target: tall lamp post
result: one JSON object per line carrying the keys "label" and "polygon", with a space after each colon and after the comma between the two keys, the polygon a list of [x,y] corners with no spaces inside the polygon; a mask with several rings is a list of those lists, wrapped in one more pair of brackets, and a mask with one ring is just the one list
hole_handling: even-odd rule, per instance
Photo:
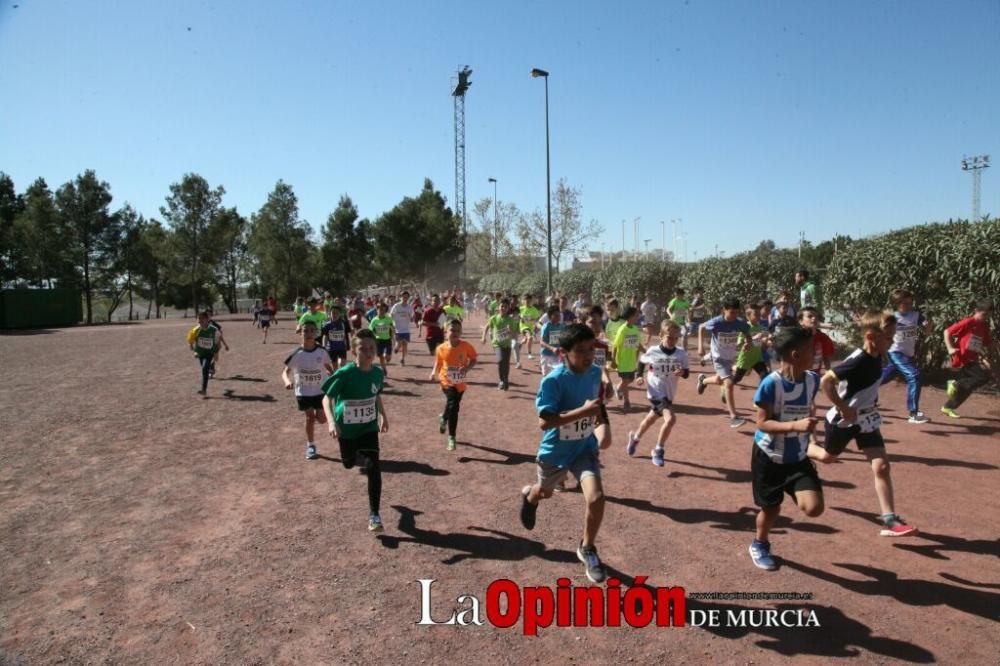
{"label": "tall lamp post", "polygon": [[494,237],[493,241],[494,251],[494,263],[498,264],[498,247],[499,231],[497,195],[497,179],[490,177],[487,181],[493,183],[494,187],[494,211],[495,215],[494,224]]}
{"label": "tall lamp post", "polygon": [[531,71],[531,76],[535,78],[540,77],[544,78],[545,82],[545,116],[546,138],[546,174],[547,184],[546,188],[547,196],[547,233],[546,237],[547,251],[547,296],[551,296],[553,292],[552,269],[552,235],[550,183],[551,185],[550,168],[549,114],[548,105],[548,82],[549,72],[534,67]]}

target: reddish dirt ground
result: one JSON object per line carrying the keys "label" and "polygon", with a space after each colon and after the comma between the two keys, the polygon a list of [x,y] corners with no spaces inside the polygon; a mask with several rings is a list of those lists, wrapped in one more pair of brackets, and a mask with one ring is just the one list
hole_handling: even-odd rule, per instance
{"label": "reddish dirt ground", "polygon": [[[612,405],[614,446],[602,456],[608,505],[598,544],[603,561],[626,585],[643,575],[651,586],[682,586],[691,592],[809,592],[811,601],[688,601],[688,608],[707,610],[790,608],[814,611],[822,627],[549,628],[530,638],[514,628],[421,626],[418,579],[434,579],[434,619],[448,618],[462,593],[484,598],[489,582],[507,577],[522,585],[554,585],[560,576],[588,586],[574,552],[582,527],[582,495],[567,491],[542,504],[532,533],[520,526],[518,489],[534,478],[533,457],[540,437],[532,402],[539,375],[512,369],[514,385],[508,395],[495,391],[495,365],[486,347],[463,404],[457,452],[448,452],[435,424],[444,398],[427,379],[430,358],[419,340],[406,368],[392,365],[385,398],[391,429],[383,438],[385,535],[368,534],[364,477],[342,468],[335,443],[319,432],[320,461],[305,461],[302,420],[279,380],[283,360],[297,342],[285,321],[265,346],[246,320],[224,323],[230,345],[205,401],[197,397],[198,368],[182,341],[190,319],[128,325],[25,332],[1,335],[3,436],[0,448],[0,661],[7,663],[437,663],[458,658],[494,663],[665,662],[774,663],[794,657],[805,664],[852,658],[867,662],[995,663],[1000,650],[1000,550],[997,490],[1000,485],[1000,405],[995,395],[976,394],[962,409],[965,419],[947,422],[937,411],[944,395],[935,387],[924,390],[923,405],[934,421],[921,427],[905,423],[903,384],[886,386],[882,395],[899,512],[923,531],[919,538],[879,538],[872,473],[856,450],[822,470],[828,511],[808,520],[787,504],[771,543],[783,566],[776,573],[757,570],[746,555],[754,520],[749,473],[752,426],[730,431],[714,390],[697,397],[693,378],[682,384],[678,423],[668,444],[666,468],[649,464],[650,434],[633,460],[623,452],[627,431],[639,424],[646,402],[637,390],[631,415]],[[747,415],[752,393],[748,386],[737,393],[739,411]]]}

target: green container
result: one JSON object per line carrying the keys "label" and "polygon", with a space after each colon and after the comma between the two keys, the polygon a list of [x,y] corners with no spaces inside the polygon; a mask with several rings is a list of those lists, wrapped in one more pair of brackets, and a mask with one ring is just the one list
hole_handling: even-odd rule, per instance
{"label": "green container", "polygon": [[28,289],[0,290],[0,329],[16,329],[67,326],[79,324],[83,319],[82,293],[79,289],[60,288],[56,289]]}

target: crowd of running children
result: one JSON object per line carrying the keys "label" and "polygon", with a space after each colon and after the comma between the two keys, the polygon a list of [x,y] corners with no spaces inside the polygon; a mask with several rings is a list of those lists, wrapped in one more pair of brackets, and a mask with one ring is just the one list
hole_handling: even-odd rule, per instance
{"label": "crowd of running children", "polygon": [[[787,493],[806,516],[818,516],[825,510],[822,486],[815,463],[832,463],[852,440],[870,462],[884,536],[907,536],[917,531],[896,513],[889,461],[880,427],[878,388],[899,372],[907,382],[908,423],[921,424],[929,420],[920,409],[920,374],[915,361],[917,343],[933,326],[914,306],[912,293],[898,288],[891,295],[894,312],[871,309],[856,315],[864,343],[838,364],[833,364],[834,344],[822,330],[815,288],[805,270],[795,275],[799,296],[798,308],[786,290],[775,299],[743,307],[735,297],[723,300],[721,313],[713,317],[699,287],[688,297],[680,287],[661,312],[650,298],[631,297],[625,305],[612,296],[592,305],[583,293],[571,304],[560,294],[537,306],[532,295],[467,296],[456,291],[412,300],[407,291],[384,298],[297,299],[292,317],[302,345],[286,358],[282,379],[305,415],[306,459],[316,459],[315,423],[327,424],[330,435],[338,440],[344,467],[358,467],[368,478],[369,530],[381,532],[379,434],[389,429],[381,394],[394,353],[404,366],[411,337],[423,338],[434,361],[429,380],[439,382],[446,401],[438,423],[449,451],[455,450],[460,405],[466,390],[466,375],[479,358],[474,346],[462,338],[463,320],[476,311],[485,317],[480,342],[490,344],[497,359],[498,391],[509,390],[511,359],[519,370],[532,360],[537,342],[541,377],[535,408],[543,434],[537,452],[536,481],[522,489],[520,518],[525,529],[534,529],[539,502],[562,488],[569,472],[576,478],[585,501],[585,529],[577,551],[589,580],[600,583],[607,577],[595,546],[605,507],[598,451],[612,446],[607,405],[613,398],[621,400],[623,415],[630,413],[630,385],[644,385],[650,408],[628,435],[625,450],[632,457],[647,432],[659,423],[650,457],[654,465],[664,467],[665,444],[676,421],[674,409],[680,380],[690,377],[689,341],[693,338],[699,364],[711,363],[714,373],[697,375],[697,393],[717,384],[733,429],[747,422],[737,414],[734,387],[752,371],[760,377],[752,406],[756,428],[751,459],[753,499],[759,510],[749,553],[756,567],[776,569],[768,537]],[[942,413],[953,419],[971,392],[991,379],[985,349],[992,344],[989,327],[990,302],[977,302],[971,315],[945,329],[944,340],[959,377],[949,382]],[[202,366],[202,396],[222,344],[221,326],[201,312],[198,325],[188,333],[188,342]],[[277,323],[278,305],[270,298],[255,308],[253,325],[261,327],[265,344],[269,327]],[[823,418],[816,416],[815,398],[820,391],[832,405]]]}

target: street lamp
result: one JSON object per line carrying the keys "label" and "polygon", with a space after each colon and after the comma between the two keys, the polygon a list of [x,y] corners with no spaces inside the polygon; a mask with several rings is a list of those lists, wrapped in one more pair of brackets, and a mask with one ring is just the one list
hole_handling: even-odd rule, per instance
{"label": "street lamp", "polygon": [[660,221],[661,227],[661,262],[665,261],[665,226],[666,222],[663,220]]}
{"label": "street lamp", "polygon": [[553,293],[552,272],[552,236],[550,183],[551,185],[550,168],[549,112],[548,107],[548,82],[549,72],[534,67],[531,71],[531,76],[535,78],[542,77],[545,81],[545,115],[546,137],[546,177],[547,183],[546,187],[547,197],[547,234],[546,238],[547,248],[547,283],[548,297]]}
{"label": "street lamp", "polygon": [[497,179],[490,177],[487,181],[493,183],[494,187],[494,211],[495,215],[494,226],[494,261],[496,265],[498,262],[498,253],[499,231],[497,195]]}

